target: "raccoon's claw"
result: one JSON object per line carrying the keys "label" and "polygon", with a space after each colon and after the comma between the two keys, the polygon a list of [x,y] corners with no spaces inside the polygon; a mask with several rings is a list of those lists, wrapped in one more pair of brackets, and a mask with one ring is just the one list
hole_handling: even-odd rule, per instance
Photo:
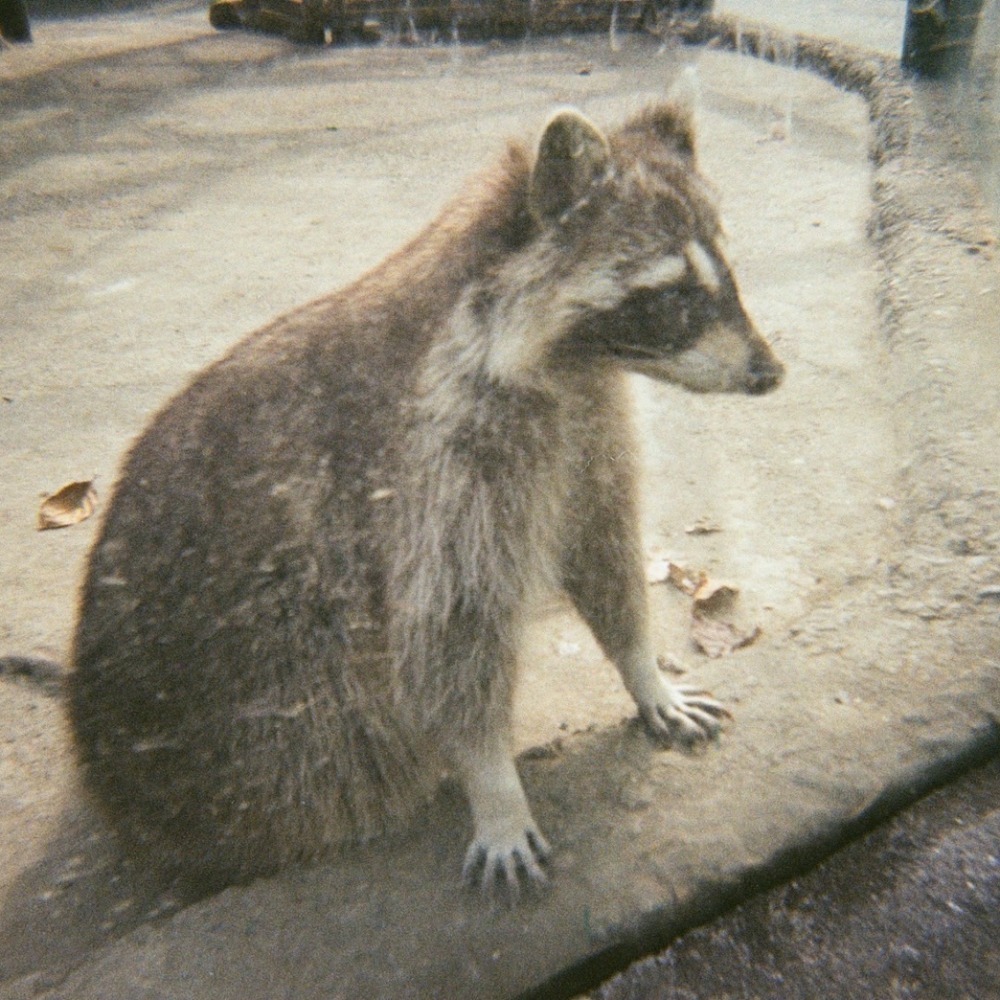
{"label": "raccoon's claw", "polygon": [[689,687],[673,687],[665,683],[658,697],[639,705],[640,712],[647,726],[656,737],[667,743],[679,738],[683,742],[689,744],[716,737],[722,728],[722,721],[732,717],[725,707],[707,692]]}
{"label": "raccoon's claw", "polygon": [[551,849],[545,839],[537,829],[531,828],[524,831],[510,843],[490,843],[478,836],[467,850],[462,872],[464,882],[472,888],[478,886],[483,896],[489,900],[504,895],[510,903],[517,902],[523,885],[536,889],[545,889],[550,881],[541,864],[551,855]]}

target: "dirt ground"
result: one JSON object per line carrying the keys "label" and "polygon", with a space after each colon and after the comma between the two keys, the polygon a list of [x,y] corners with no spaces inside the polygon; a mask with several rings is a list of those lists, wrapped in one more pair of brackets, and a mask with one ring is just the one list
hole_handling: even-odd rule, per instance
{"label": "dirt ground", "polygon": [[[39,497],[70,480],[93,479],[103,502],[126,444],[173,391],[247,329],[353,278],[415,231],[512,135],[532,135],[554,105],[572,103],[608,124],[663,92],[684,62],[696,63],[702,91],[701,158],[722,195],[734,262],[749,309],[790,370],[786,386],[768,399],[697,398],[636,381],[647,477],[644,525],[652,569],[668,560],[738,585],[737,623],[762,635],[732,656],[708,659],[690,644],[691,598],[667,583],[650,584],[660,646],[732,707],[736,721],[717,746],[693,757],[654,748],[634,724],[623,688],[579,623],[561,608],[543,609],[529,641],[518,708],[518,740],[528,792],[556,849],[553,892],[515,913],[485,914],[456,887],[467,817],[447,791],[410,840],[229,892],[185,909],[129,868],[79,796],[58,692],[21,676],[0,683],[0,996],[511,996],[549,984],[564,993],[807,861],[994,745],[998,707],[996,413],[1000,382],[995,322],[1000,301],[992,230],[967,179],[918,128],[907,153],[879,159],[865,101],[812,75],[718,52],[681,52],[630,39],[551,40],[523,45],[304,51],[278,40],[210,32],[201,9],[181,5],[150,13],[36,24],[34,46],[0,52],[0,250],[3,254],[0,389],[0,655],[66,662],[77,585],[97,519],[58,532],[34,530]],[[916,112],[925,124],[948,110],[939,96]]]}

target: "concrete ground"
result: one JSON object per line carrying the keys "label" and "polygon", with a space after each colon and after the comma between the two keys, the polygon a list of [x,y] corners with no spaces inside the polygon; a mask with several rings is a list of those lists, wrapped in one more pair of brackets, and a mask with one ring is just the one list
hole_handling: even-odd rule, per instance
{"label": "concrete ground", "polygon": [[809,874],[752,898],[727,915],[682,937],[663,953],[639,963],[589,995],[596,1000],[789,1000],[894,998],[900,1000],[987,1000],[1000,995],[1000,808],[1000,762],[995,760],[945,787],[847,847]]}
{"label": "concrete ground", "polygon": [[[43,534],[33,528],[39,496],[73,479],[94,479],[103,502],[127,442],[186,379],[252,326],[356,276],[420,227],[510,134],[532,135],[554,104],[573,103],[607,123],[663,93],[684,61],[698,65],[702,163],[721,191],[734,259],[748,306],[789,367],[788,384],[767,400],[699,399],[637,383],[648,470],[645,524],[651,561],[666,556],[740,585],[740,619],[764,630],[755,645],[714,661],[689,646],[689,599],[664,585],[650,586],[662,646],[731,706],[737,719],[718,746],[694,757],[652,747],[633,723],[626,695],[578,623],[557,608],[540,615],[527,650],[517,725],[527,788],[555,849],[553,891],[511,913],[486,912],[456,886],[468,819],[448,789],[409,838],[185,906],[133,870],[80,797],[58,694],[22,676],[0,681],[0,997],[511,996],[536,991],[567,995],[811,859],[995,745],[997,709],[997,517],[998,283],[992,231],[961,157],[930,140],[944,97],[911,107],[914,140],[906,149],[880,150],[864,100],[803,72],[715,51],[680,52],[632,39],[543,40],[524,45],[305,51],[279,40],[210,32],[202,8],[180,5],[112,17],[36,22],[34,46],[0,51],[0,246],[3,251],[0,404],[0,655],[66,661],[78,579],[97,520]],[[860,34],[888,48],[895,3],[869,5]]]}

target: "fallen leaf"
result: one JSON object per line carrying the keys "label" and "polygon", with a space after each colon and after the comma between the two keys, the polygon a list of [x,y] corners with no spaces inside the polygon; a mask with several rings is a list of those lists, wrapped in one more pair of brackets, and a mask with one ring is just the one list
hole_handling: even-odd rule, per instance
{"label": "fallen leaf", "polygon": [[707,582],[708,576],[702,571],[693,571],[679,564],[670,562],[668,568],[667,581],[687,595],[692,596]]}
{"label": "fallen leaf", "polygon": [[695,645],[710,658],[719,658],[730,654],[735,650],[752,644],[761,634],[761,630],[757,625],[747,630],[740,629],[729,622],[693,615],[691,627],[691,636]]}
{"label": "fallen leaf", "polygon": [[729,607],[735,599],[739,592],[736,586],[723,581],[716,581],[704,578],[692,595],[693,599],[693,610],[695,614],[712,613],[718,613]]}
{"label": "fallen leaf", "polygon": [[706,572],[689,568],[664,557],[649,559],[647,566],[647,580],[651,583],[668,583],[692,598],[692,618],[691,633],[695,646],[710,657],[717,658],[754,642],[761,632],[760,627],[742,628],[716,617],[730,609],[739,593],[739,588],[730,583],[711,579]]}
{"label": "fallen leaf", "polygon": [[39,510],[37,530],[44,530],[67,527],[78,523],[90,517],[95,510],[97,499],[97,494],[92,481],[68,483],[53,494],[44,499]]}
{"label": "fallen leaf", "polygon": [[722,527],[715,522],[700,517],[696,522],[686,528],[685,533],[692,535],[704,535],[717,533],[722,531]]}

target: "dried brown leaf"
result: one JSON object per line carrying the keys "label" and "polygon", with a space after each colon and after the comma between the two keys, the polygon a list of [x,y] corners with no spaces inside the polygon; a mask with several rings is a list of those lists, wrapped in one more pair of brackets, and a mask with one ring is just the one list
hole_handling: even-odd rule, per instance
{"label": "dried brown leaf", "polygon": [[67,527],[78,523],[90,517],[95,510],[97,499],[97,494],[92,481],[68,483],[44,499],[39,509],[38,522],[38,530],[46,530]]}
{"label": "dried brown leaf", "polygon": [[731,606],[739,592],[736,586],[723,581],[716,581],[704,578],[693,594],[693,609],[695,614],[718,613]]}
{"label": "dried brown leaf", "polygon": [[721,532],[724,529],[717,523],[704,518],[700,518],[685,529],[685,533],[692,535],[707,535]]}
{"label": "dried brown leaf", "polygon": [[761,634],[761,629],[757,626],[747,629],[741,629],[729,622],[694,615],[692,618],[691,631],[692,640],[699,649],[711,658],[717,658],[731,654],[735,650],[752,644]]}
{"label": "dried brown leaf", "polygon": [[679,590],[692,597],[707,581],[707,575],[702,571],[693,571],[677,563],[669,562],[667,581]]}

